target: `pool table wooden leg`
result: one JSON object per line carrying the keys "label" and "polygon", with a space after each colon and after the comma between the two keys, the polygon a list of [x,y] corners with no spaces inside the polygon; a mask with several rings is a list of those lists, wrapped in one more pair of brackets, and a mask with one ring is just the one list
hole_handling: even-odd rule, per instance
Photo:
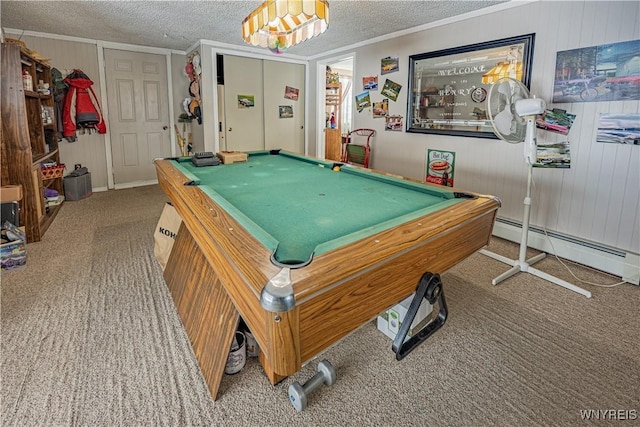
{"label": "pool table wooden leg", "polygon": [[164,273],[164,277],[183,325],[187,333],[202,373],[213,399],[216,400],[219,387],[224,371],[234,335],[237,328],[240,316],[218,277],[184,224],[182,222]]}
{"label": "pool table wooden leg", "polygon": [[287,377],[276,373],[273,370],[270,366],[271,366],[264,353],[260,348],[259,350],[258,357],[261,364],[262,365],[266,375],[272,385],[276,385]]}

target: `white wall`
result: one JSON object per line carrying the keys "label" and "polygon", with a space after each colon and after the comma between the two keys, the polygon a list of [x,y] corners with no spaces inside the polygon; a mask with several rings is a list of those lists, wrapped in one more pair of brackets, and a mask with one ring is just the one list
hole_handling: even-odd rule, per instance
{"label": "white wall", "polygon": [[[381,86],[387,77],[404,85],[397,102],[390,101],[389,114],[407,116],[408,56],[416,54],[531,33],[536,33],[533,62],[531,92],[547,100],[549,106],[565,109],[578,116],[570,133],[572,164],[569,170],[534,169],[535,187],[531,223],[561,233],[638,254],[640,249],[640,146],[595,143],[598,113],[609,112],[640,113],[640,101],[627,101],[551,104],[556,52],[571,49],[640,38],[640,2],[578,1],[534,2],[436,27],[369,45],[344,50],[356,52],[354,80],[356,86],[363,76],[380,74],[380,59],[389,56],[399,56],[401,71],[379,77]],[[384,119],[372,119],[370,111],[354,112],[354,126],[378,129],[372,150],[372,167],[424,180],[427,148],[457,152],[455,178],[456,187],[498,196],[504,201],[499,216],[521,222],[523,213],[523,200],[526,188],[526,168],[521,144],[513,145],[497,140],[399,132],[384,132]],[[316,86],[316,62],[327,60],[318,56],[309,66],[312,76],[310,87]],[[539,143],[558,140],[545,132],[538,132]],[[380,92],[372,92],[372,102],[382,100]],[[318,100],[312,99],[309,104],[316,105]]]}
{"label": "white wall", "polygon": [[[26,35],[22,37],[29,49],[37,51],[42,57],[50,59],[50,65],[54,68],[61,70],[81,69],[95,83],[92,87],[103,108],[104,104],[100,95],[101,91],[97,47],[95,42],[86,43],[61,39],[53,39]],[[107,188],[107,169],[105,143],[105,135],[93,133],[84,135],[78,134],[77,140],[71,143],[63,140],[59,143],[61,160],[67,167],[65,175],[73,170],[75,164],[83,164],[91,173],[93,188]]]}
{"label": "white wall", "polygon": [[[99,64],[99,41],[47,34],[35,35],[19,35],[29,49],[36,51],[45,58],[49,58],[51,67],[61,70],[79,69],[85,72],[94,83],[92,87],[99,101],[107,120],[107,132],[109,132],[108,115],[106,111],[106,99],[102,100],[101,91],[103,84],[101,80]],[[91,173],[93,191],[102,191],[107,190],[109,183],[109,174],[106,135],[94,133],[88,134],[78,134],[76,142],[59,141],[61,161],[67,166],[65,174],[73,170],[74,164],[83,164]],[[182,112],[182,99],[188,95],[189,79],[185,77],[184,68],[186,61],[186,56],[179,52],[171,52],[172,85],[174,120],[177,124],[178,115]],[[143,52],[150,49],[154,49],[154,53],[164,53],[168,51],[140,46],[138,51]],[[109,44],[110,48],[118,49],[117,44]],[[125,50],[131,50],[131,46],[127,46]],[[171,129],[172,135],[175,130]]]}
{"label": "white wall", "polygon": [[[189,87],[190,81],[185,71],[185,67],[187,63],[187,56],[183,54],[172,51],[171,58],[172,82],[173,106],[175,124],[176,124],[181,133],[183,133],[183,123],[178,122],[178,117],[184,112],[182,102],[187,97],[189,97]],[[186,132],[189,133],[194,125],[187,123],[186,126]],[[176,142],[174,149],[175,148],[176,155],[180,155],[180,149]],[[171,133],[175,133],[175,129],[171,129]]]}

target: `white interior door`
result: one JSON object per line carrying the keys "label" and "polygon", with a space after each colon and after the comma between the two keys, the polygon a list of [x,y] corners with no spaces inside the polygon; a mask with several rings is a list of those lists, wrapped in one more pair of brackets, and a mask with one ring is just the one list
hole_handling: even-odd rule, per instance
{"label": "white interior door", "polygon": [[244,151],[264,150],[264,105],[262,60],[228,55],[224,55],[224,86],[225,133],[227,150]]}
{"label": "white interior door", "polygon": [[[263,66],[264,94],[265,103],[264,108],[265,126],[265,149],[281,149],[297,153],[304,154],[304,127],[305,109],[304,84],[305,72],[304,65],[265,60]],[[287,87],[292,89],[284,97]],[[292,94],[297,93],[297,97]]]}
{"label": "white interior door", "polygon": [[156,175],[153,159],[160,157],[167,157],[171,155],[169,107],[167,88],[166,56],[161,55],[106,49],[104,51],[107,82],[107,87],[114,181],[116,188],[156,181]]}

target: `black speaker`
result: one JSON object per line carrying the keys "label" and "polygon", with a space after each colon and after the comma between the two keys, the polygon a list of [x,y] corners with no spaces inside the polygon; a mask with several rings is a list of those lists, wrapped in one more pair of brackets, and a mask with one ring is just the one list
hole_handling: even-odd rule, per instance
{"label": "black speaker", "polygon": [[19,202],[6,202],[1,204],[1,213],[0,218],[1,216],[0,225],[1,225],[8,221],[16,226],[19,226]]}

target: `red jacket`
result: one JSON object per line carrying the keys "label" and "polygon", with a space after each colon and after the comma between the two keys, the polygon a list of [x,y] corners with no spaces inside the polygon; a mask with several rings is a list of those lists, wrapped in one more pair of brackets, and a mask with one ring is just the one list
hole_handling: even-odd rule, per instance
{"label": "red jacket", "polygon": [[99,103],[92,88],[93,83],[85,73],[78,69],[74,69],[63,81],[70,87],[65,97],[63,112],[63,136],[70,141],[76,141],[76,129],[93,129],[102,134],[106,133],[106,126],[101,111]]}

